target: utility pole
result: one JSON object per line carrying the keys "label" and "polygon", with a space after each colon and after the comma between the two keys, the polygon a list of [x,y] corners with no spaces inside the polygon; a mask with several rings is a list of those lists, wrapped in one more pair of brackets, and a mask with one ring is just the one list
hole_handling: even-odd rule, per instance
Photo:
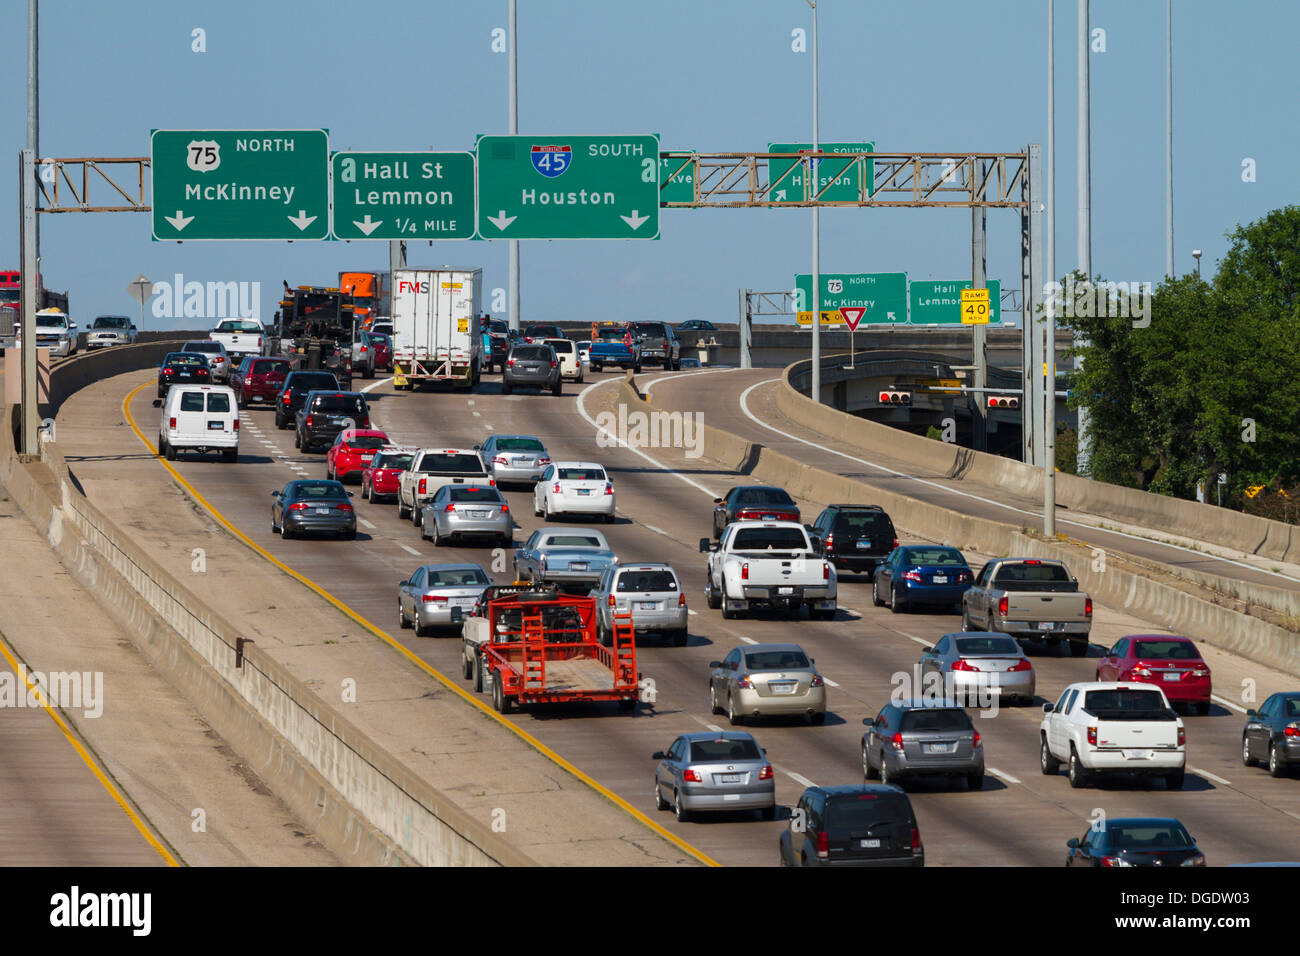
{"label": "utility pole", "polygon": [[39,421],[37,382],[35,319],[39,255],[38,217],[36,211],[36,161],[39,156],[39,133],[38,0],[29,0],[27,83],[27,148],[20,153],[19,169],[20,183],[20,278],[21,394],[21,450],[24,455],[38,455],[40,450],[38,433]]}
{"label": "utility pole", "polygon": [[1053,287],[1046,284],[1059,281],[1055,271],[1055,223],[1054,216],[1055,194],[1054,173],[1055,151],[1054,84],[1054,12],[1055,0],[1048,0],[1048,76],[1047,80],[1048,116],[1046,174],[1046,187],[1045,309],[1044,349],[1045,371],[1045,398],[1043,419],[1044,439],[1044,487],[1043,530],[1046,537],[1055,538],[1055,396],[1056,373],[1055,317],[1056,297]]}
{"label": "utility pole", "polygon": [[[508,132],[512,135],[518,134],[517,81],[517,0],[509,0],[508,31],[509,58],[508,99]],[[520,326],[519,240],[513,239],[508,241],[509,268],[508,277],[508,325],[511,330],[518,331]]]}
{"label": "utility pole", "polygon": [[1171,8],[1172,0],[1166,0],[1166,54],[1167,66],[1166,89],[1166,275],[1171,278],[1175,275],[1174,250],[1173,135],[1172,56],[1172,17]]}
{"label": "utility pole", "polygon": [[[27,130],[27,149],[31,150],[36,159],[40,158],[39,143],[39,47],[38,0],[29,0],[28,6],[29,18],[28,43]],[[39,216],[33,228],[35,237],[35,255],[39,260],[40,252],[39,227]]]}
{"label": "utility pole", "polygon": [[[1090,114],[1089,91],[1090,21],[1089,0],[1078,0],[1078,211],[1077,244],[1078,269],[1083,273],[1086,282],[1091,283],[1092,277],[1090,237]],[[1090,469],[1090,449],[1091,441],[1088,410],[1085,405],[1078,408],[1077,457],[1077,471],[1082,476],[1087,477]],[[1076,350],[1088,343],[1075,331],[1074,344]],[[1083,361],[1081,356],[1075,359],[1076,371],[1082,371]]]}
{"label": "utility pole", "polygon": [[[812,366],[811,395],[814,401],[821,403],[820,293],[819,236],[819,205],[813,205],[812,213],[811,336],[811,362]],[[820,151],[819,130],[818,35],[818,13],[816,0],[807,0],[812,9],[813,17],[813,60],[812,109],[813,127],[811,144],[813,156],[809,156],[806,185],[813,197],[817,194],[819,182],[819,163],[814,157]]]}

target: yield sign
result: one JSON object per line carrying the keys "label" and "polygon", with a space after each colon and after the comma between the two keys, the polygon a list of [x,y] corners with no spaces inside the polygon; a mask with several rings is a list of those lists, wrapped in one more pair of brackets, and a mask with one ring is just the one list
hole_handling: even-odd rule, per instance
{"label": "yield sign", "polygon": [[845,307],[841,306],[839,310],[843,316],[851,331],[855,331],[866,310],[865,307]]}

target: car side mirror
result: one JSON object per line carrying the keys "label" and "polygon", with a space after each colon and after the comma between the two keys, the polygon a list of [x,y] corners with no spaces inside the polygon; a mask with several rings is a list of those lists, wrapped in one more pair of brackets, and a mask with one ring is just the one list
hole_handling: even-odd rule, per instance
{"label": "car side mirror", "polygon": [[707,553],[710,549],[711,541],[707,538],[699,538],[699,547],[700,553]]}
{"label": "car side mirror", "polygon": [[280,493],[282,492],[277,490],[270,493],[272,497],[280,497],[282,493]]}
{"label": "car side mirror", "polygon": [[708,666],[712,669],[720,668],[723,666],[721,662],[716,660],[709,662]]}
{"label": "car side mirror", "polygon": [[351,498],[355,497],[353,492],[347,492],[347,497]]}
{"label": "car side mirror", "polygon": [[864,718],[862,722],[864,726],[869,727],[874,727],[874,718]]}
{"label": "car side mirror", "polygon": [[715,504],[722,504],[724,500],[725,499],[719,498],[715,498],[714,501]]}
{"label": "car side mirror", "polygon": [[1054,708],[1051,703],[1045,703],[1043,706],[1043,711],[1045,714],[1049,714],[1053,712]]}
{"label": "car side mirror", "polygon": [[922,651],[923,655],[932,655],[934,652],[934,646],[925,646]]}
{"label": "car side mirror", "polygon": [[398,587],[404,587],[409,584],[409,580],[404,579],[398,582]]}
{"label": "car side mirror", "polygon": [[651,758],[657,760],[661,760],[666,759],[666,755],[664,751],[656,751],[652,753]]}
{"label": "car side mirror", "polygon": [[1072,838],[1067,841],[1067,847],[1073,849],[1079,848],[1079,842],[1077,838]]}
{"label": "car side mirror", "polygon": [[1254,718],[1258,717],[1258,712],[1254,709],[1248,709],[1246,712],[1246,716],[1249,718]]}

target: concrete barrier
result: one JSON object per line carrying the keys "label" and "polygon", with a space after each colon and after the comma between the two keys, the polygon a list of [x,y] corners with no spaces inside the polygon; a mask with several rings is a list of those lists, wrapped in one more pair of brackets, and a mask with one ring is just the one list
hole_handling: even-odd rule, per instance
{"label": "concrete barrier", "polygon": [[[1256,662],[1300,676],[1300,635],[1260,616],[1259,608],[1249,603],[1249,595],[1211,597],[1193,584],[1160,579],[1155,571],[1110,553],[1103,568],[1095,569],[1092,549],[1064,542],[1046,541],[1019,528],[928,504],[892,491],[872,488],[871,500],[888,510],[896,526],[924,538],[964,549],[995,555],[1024,555],[1063,560],[1093,599]],[[861,499],[863,486],[857,480],[822,470],[764,446],[743,441],[711,426],[703,425],[703,455],[751,478],[783,487],[794,496],[820,505]],[[619,400],[646,413],[658,410],[637,389],[631,374],[620,387]],[[821,423],[817,429],[825,434],[836,423]],[[886,429],[893,436],[901,436],[896,430]]]}
{"label": "concrete barrier", "polygon": [[[509,844],[407,768],[252,643],[241,643],[239,630],[163,568],[79,492],[55,446],[46,446],[41,461],[21,462],[14,448],[19,409],[6,405],[0,436],[0,482],[48,541],[76,579],[121,617],[152,664],[162,669],[220,735],[326,846],[346,862],[362,865],[533,865],[533,860]],[[67,380],[55,369],[53,392],[66,399],[76,383],[153,365],[158,345],[113,348],[68,364]]]}

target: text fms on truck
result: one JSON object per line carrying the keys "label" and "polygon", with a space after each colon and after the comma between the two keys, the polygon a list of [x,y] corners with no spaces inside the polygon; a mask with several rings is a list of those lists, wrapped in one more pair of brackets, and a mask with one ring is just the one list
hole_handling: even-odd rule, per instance
{"label": "text fms on truck", "polygon": [[444,269],[431,270],[394,270],[392,299],[394,388],[410,390],[426,382],[450,381],[457,389],[470,390],[477,385],[483,360],[480,328],[482,269]]}
{"label": "text fms on truck", "polygon": [[350,297],[337,288],[302,286],[290,288],[286,282],[276,319],[275,334],[270,338],[268,355],[283,354],[296,370],[322,370],[334,373],[342,390],[350,390],[352,377],[351,348],[356,338],[355,319]]}
{"label": "text fms on truck", "polygon": [[[490,692],[495,710],[507,714],[513,706],[546,703],[617,701],[621,710],[633,712],[641,692],[631,615],[615,615],[612,648],[601,646],[597,632],[594,597],[562,594],[552,588],[533,590],[534,585],[489,587],[480,600],[476,614],[463,622],[463,676],[474,681],[475,688]],[[453,609],[453,621],[460,610]]]}

